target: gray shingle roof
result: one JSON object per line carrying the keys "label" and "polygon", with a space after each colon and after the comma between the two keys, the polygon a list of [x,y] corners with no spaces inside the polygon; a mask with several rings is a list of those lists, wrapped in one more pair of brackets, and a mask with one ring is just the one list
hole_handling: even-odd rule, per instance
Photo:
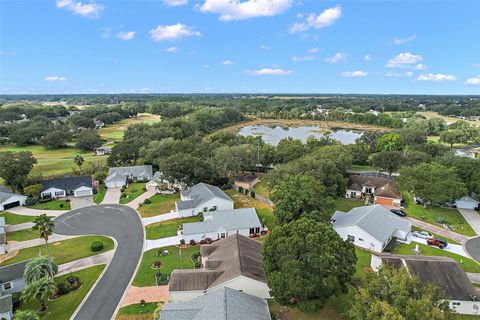
{"label": "gray shingle roof", "polygon": [[256,227],[261,227],[261,223],[257,215],[255,208],[242,208],[238,209],[217,211],[208,212],[204,213],[204,221],[200,222],[188,223],[183,223],[183,234],[186,235],[204,233],[215,232],[223,230],[235,230]]}
{"label": "gray shingle roof", "polygon": [[27,260],[25,261],[24,261],[9,265],[2,267],[0,267],[0,283],[4,283],[10,281],[22,278],[24,273],[25,268],[26,264],[31,260]]}
{"label": "gray shingle roof", "polygon": [[160,320],[271,320],[270,314],[266,300],[241,292],[225,287],[224,287],[207,294],[186,302],[180,303],[168,303],[164,305],[160,315]]}
{"label": "gray shingle roof", "polygon": [[[233,202],[233,200],[224,192],[219,188],[215,186],[204,183],[198,183],[198,184],[189,189],[180,192],[183,197],[187,197],[193,200],[194,199],[200,200],[197,205],[212,199],[216,197],[229,201]],[[184,204],[180,203],[185,201],[177,201],[177,207],[181,206],[185,209],[196,208],[190,206],[194,204],[191,202]]]}
{"label": "gray shingle roof", "polygon": [[197,207],[201,202],[204,202],[200,199],[192,199],[194,200],[177,201],[176,203],[178,210],[193,209]]}
{"label": "gray shingle roof", "polygon": [[24,195],[17,194],[12,192],[7,188],[3,186],[0,186],[0,203],[1,203],[5,201],[11,197],[15,195],[19,196],[23,196]]}
{"label": "gray shingle roof", "polygon": [[145,175],[149,177],[153,176],[152,175],[152,166],[150,165],[144,165],[140,166],[136,166],[116,167],[110,168],[108,178],[107,176],[106,181],[111,181],[114,177],[118,178],[123,177],[123,179],[125,179],[127,175],[135,177]]}
{"label": "gray shingle roof", "polygon": [[78,188],[83,186],[85,187],[92,188],[92,178],[89,176],[69,176],[65,177],[47,180],[43,180],[39,183],[41,183],[43,187],[42,192],[52,187],[64,190],[74,190]]}
{"label": "gray shingle roof", "polygon": [[411,222],[405,219],[398,217],[380,205],[372,205],[370,206],[358,207],[351,210],[347,213],[340,211],[336,211],[332,217],[333,223],[333,227],[337,228],[356,225],[382,243],[386,240],[393,234],[395,230],[401,230],[408,234],[411,228]]}
{"label": "gray shingle roof", "polygon": [[0,313],[6,313],[12,311],[12,304],[13,306],[12,296],[11,294],[7,294],[7,295],[0,296]]}

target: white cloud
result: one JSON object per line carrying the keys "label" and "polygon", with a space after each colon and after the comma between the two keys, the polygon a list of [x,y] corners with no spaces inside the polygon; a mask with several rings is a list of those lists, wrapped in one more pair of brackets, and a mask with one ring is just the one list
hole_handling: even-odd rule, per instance
{"label": "white cloud", "polygon": [[309,61],[317,59],[317,57],[315,56],[293,56],[292,59],[292,61],[297,62],[305,61]]}
{"label": "white cloud", "polygon": [[173,46],[165,49],[164,50],[165,52],[172,53],[178,51],[178,47]]}
{"label": "white cloud", "polygon": [[398,67],[407,67],[417,63],[423,60],[422,56],[420,55],[415,55],[409,52],[404,52],[406,53],[401,53],[396,56],[388,61],[386,65],[386,67],[391,67],[389,68]]}
{"label": "white cloud", "polygon": [[397,37],[392,40],[391,43],[398,45],[406,44],[407,43],[412,41],[416,39],[416,35],[411,35],[411,36],[404,38],[399,38]]}
{"label": "white cloud", "polygon": [[204,13],[213,13],[220,14],[220,21],[244,20],[259,17],[274,16],[282,13],[288,10],[291,7],[293,0],[249,0],[245,1],[235,0],[205,0],[203,4],[195,6],[197,9]]}
{"label": "white cloud", "polygon": [[0,50],[0,55],[5,56],[12,56],[16,55],[16,52],[14,51],[6,51]]}
{"label": "white cloud", "polygon": [[418,70],[423,70],[427,68],[425,65],[421,64],[416,64],[418,65],[415,65],[413,69]]}
{"label": "white cloud", "polygon": [[92,1],[88,3],[83,3],[79,1],[67,0],[57,0],[56,3],[57,8],[67,10],[73,12],[74,14],[89,18],[97,18],[100,14],[103,11],[104,7]]}
{"label": "white cloud", "polygon": [[186,26],[185,24],[178,23],[173,25],[159,25],[154,29],[150,30],[151,37],[154,41],[173,40],[185,37],[196,36],[201,36],[200,32]]}
{"label": "white cloud", "polygon": [[358,71],[349,71],[343,72],[341,73],[341,77],[347,77],[354,78],[361,77],[365,77],[369,74],[367,72],[360,70],[356,70]]}
{"label": "white cloud", "polygon": [[417,77],[417,80],[422,81],[431,81],[435,82],[448,81],[453,81],[457,79],[455,76],[451,75],[441,74],[436,74],[431,73],[427,74],[422,74]]}
{"label": "white cloud", "polygon": [[293,33],[305,31],[311,28],[318,29],[323,28],[329,26],[333,24],[340,18],[342,14],[342,10],[341,6],[337,5],[336,7],[329,8],[317,15],[313,13],[309,14],[306,18],[304,22],[299,22],[292,24],[288,30],[289,33]]}
{"label": "white cloud", "polygon": [[333,56],[325,59],[326,62],[333,64],[337,63],[341,61],[343,61],[347,58],[347,54],[339,52]]}
{"label": "white cloud", "polygon": [[62,82],[68,80],[64,77],[60,76],[47,76],[43,79],[46,81],[51,82]]}
{"label": "white cloud", "polygon": [[480,85],[480,75],[472,78],[467,79],[465,83],[465,84],[472,85]]}
{"label": "white cloud", "polygon": [[309,51],[309,53],[317,53],[321,51],[321,49],[317,47],[313,47],[315,48],[311,48]]}
{"label": "white cloud", "polygon": [[270,47],[266,45],[262,45],[264,44],[260,45],[260,48],[263,50],[267,50],[265,51],[271,50],[271,47]]}
{"label": "white cloud", "polygon": [[129,31],[127,32],[118,32],[117,35],[118,38],[125,41],[132,40],[134,37],[136,33],[135,31]]}
{"label": "white cloud", "polygon": [[164,4],[171,7],[180,6],[188,4],[188,0],[163,0]]}
{"label": "white cloud", "polygon": [[391,72],[387,72],[385,75],[388,77],[409,77],[413,76],[413,72],[409,71],[407,71],[403,73]]}
{"label": "white cloud", "polygon": [[228,60],[225,60],[221,63],[224,65],[232,65],[235,63],[233,61],[226,59]]}
{"label": "white cloud", "polygon": [[370,54],[366,54],[364,57],[364,60],[367,61],[371,61],[372,59],[371,55]]}
{"label": "white cloud", "polygon": [[292,73],[292,71],[290,70],[286,70],[279,68],[274,68],[276,69],[270,68],[262,68],[262,69],[250,71],[248,71],[246,72],[252,75],[280,75],[278,76],[288,75]]}

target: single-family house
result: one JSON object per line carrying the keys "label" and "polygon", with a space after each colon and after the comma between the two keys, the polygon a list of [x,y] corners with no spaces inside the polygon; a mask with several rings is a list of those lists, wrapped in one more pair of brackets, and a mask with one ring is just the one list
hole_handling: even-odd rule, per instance
{"label": "single-family house", "polygon": [[269,309],[266,300],[243,292],[225,287],[219,289],[200,296],[192,300],[180,303],[174,303],[170,302],[165,304],[161,310],[159,320],[223,320],[227,319],[238,320],[271,320]]}
{"label": "single-family house", "polygon": [[270,298],[269,290],[265,273],[263,269],[263,264],[262,245],[260,242],[238,234],[229,237],[210,244],[201,246],[200,251],[202,262],[202,269],[190,269],[174,270],[171,275],[169,285],[170,300],[173,302],[185,302],[204,295],[223,287],[227,287],[236,290],[261,298]]}
{"label": "single-family house", "polygon": [[229,237],[229,236],[239,234],[244,236],[248,236],[258,234],[263,230],[262,225],[257,215],[255,208],[242,208],[238,209],[217,211],[210,211],[203,213],[203,221],[201,222],[183,223],[183,230],[179,230],[179,236],[184,239],[187,244],[192,240],[198,242],[204,239],[209,238],[213,240]]}
{"label": "single-family house", "polygon": [[376,252],[382,252],[393,238],[405,240],[410,232],[412,224],[409,220],[401,218],[391,212],[380,205],[367,206],[354,208],[347,213],[340,211],[336,211],[332,217],[331,221],[334,229],[340,236],[344,240],[350,241],[355,245],[362,248]]}
{"label": "single-family house", "polygon": [[471,197],[465,196],[455,201],[455,204],[456,208],[463,209],[469,209],[474,210],[479,207],[479,201]]}
{"label": "single-family house", "polygon": [[21,206],[25,205],[25,202],[27,198],[27,196],[22,195],[15,193],[12,192],[8,189],[6,187],[0,186],[0,211],[4,211],[6,210],[17,206]]}
{"label": "single-family house", "polygon": [[5,253],[6,237],[5,223],[5,219],[4,217],[0,217],[0,255],[4,254]]}
{"label": "single-family house", "polygon": [[159,193],[163,191],[170,191],[181,190],[182,188],[182,184],[177,181],[171,182],[165,179],[163,173],[159,171],[157,171],[153,176],[150,181],[146,183],[146,188],[150,190],[156,190],[158,194]]}
{"label": "single-family house", "polygon": [[462,267],[454,259],[441,256],[414,256],[383,254],[372,255],[371,262],[371,266],[374,271],[378,271],[381,265],[386,263],[398,268],[403,267],[407,269],[409,274],[417,276],[422,283],[427,284],[434,284],[444,293],[451,309],[460,314],[476,315],[480,315],[480,297],[479,292],[475,289]]}
{"label": "single-family house", "polygon": [[119,188],[126,185],[128,182],[135,181],[147,181],[152,179],[152,165],[143,165],[141,166],[134,166],[118,167],[114,167],[109,169],[109,174],[105,180],[105,184],[107,188]]}
{"label": "single-family house", "polygon": [[106,147],[98,147],[100,148],[95,148],[94,151],[96,156],[100,156],[107,155],[111,154],[112,150],[112,148]]}
{"label": "single-family house", "polygon": [[254,174],[248,173],[250,174],[245,174],[237,176],[238,177],[233,178],[233,182],[236,187],[241,188],[248,190],[251,190],[259,181],[259,176]]}
{"label": "single-family house", "polygon": [[104,127],[105,125],[106,124],[102,121],[97,119],[94,119],[95,129],[99,129]]}
{"label": "single-family house", "polygon": [[42,180],[40,183],[42,186],[41,198],[59,198],[71,195],[78,197],[89,196],[93,195],[92,180],[91,176],[68,176],[59,178],[47,180]]}
{"label": "single-family house", "polygon": [[23,278],[24,271],[27,264],[30,260],[26,260],[17,263],[1,267],[0,268],[0,293],[5,294],[10,294],[20,292],[25,288],[25,282]]}
{"label": "single-family house", "polygon": [[13,301],[12,296],[13,295],[9,294],[4,295],[0,293],[0,319],[11,320],[13,317]]}
{"label": "single-family house", "polygon": [[394,181],[385,178],[362,175],[351,175],[349,178],[346,191],[346,198],[354,198],[373,197],[373,203],[391,206],[400,206],[402,198],[401,193],[396,186]]}
{"label": "single-family house", "polygon": [[175,211],[177,211],[181,217],[192,216],[196,215],[200,212],[206,212],[211,210],[215,210],[219,211],[224,210],[232,210],[234,207],[234,201],[224,192],[220,188],[204,183],[198,183],[198,184],[189,189],[180,191],[181,200],[175,203]]}

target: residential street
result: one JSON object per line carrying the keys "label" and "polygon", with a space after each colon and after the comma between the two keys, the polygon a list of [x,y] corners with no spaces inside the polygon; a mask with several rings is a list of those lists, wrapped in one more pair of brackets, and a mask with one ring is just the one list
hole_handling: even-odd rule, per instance
{"label": "residential street", "polygon": [[473,259],[480,263],[480,237],[476,237],[471,239],[465,243],[465,249]]}
{"label": "residential street", "polygon": [[103,275],[84,300],[71,319],[78,320],[111,319],[114,315],[120,302],[130,283],[142,254],[144,234],[142,225],[137,213],[127,206],[115,205],[99,205],[71,211],[55,220],[55,229],[58,234],[77,235],[96,234],[110,236],[117,241],[117,248],[113,258]]}

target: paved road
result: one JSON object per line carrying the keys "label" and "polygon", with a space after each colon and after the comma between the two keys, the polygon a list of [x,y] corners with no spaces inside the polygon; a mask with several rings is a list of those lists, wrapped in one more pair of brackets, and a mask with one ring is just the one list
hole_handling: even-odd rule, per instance
{"label": "paved road", "polygon": [[112,260],[104,274],[79,308],[73,318],[75,320],[107,320],[112,318],[118,305],[121,301],[123,295],[126,290],[135,271],[143,250],[143,228],[137,213],[129,207],[118,205],[98,205],[71,211],[54,220],[56,233],[72,235],[99,234],[113,237],[117,242],[117,248]]}
{"label": "paved road", "polygon": [[465,249],[470,256],[478,262],[480,263],[480,237],[476,237],[469,240],[465,243]]}

